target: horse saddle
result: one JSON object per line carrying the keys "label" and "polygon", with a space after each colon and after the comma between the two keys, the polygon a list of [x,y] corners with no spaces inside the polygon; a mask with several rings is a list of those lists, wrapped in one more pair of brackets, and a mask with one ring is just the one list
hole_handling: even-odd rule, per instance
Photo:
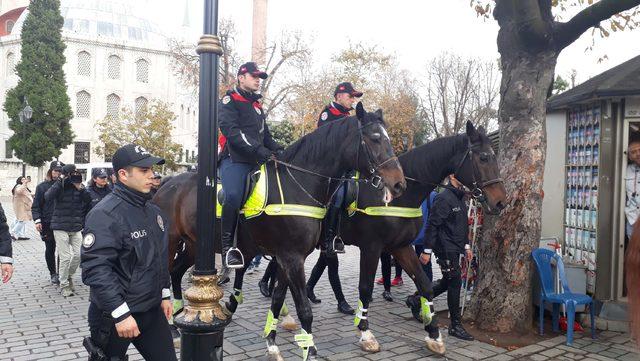
{"label": "horse saddle", "polygon": [[[242,201],[243,206],[241,211],[245,216],[245,218],[251,218],[261,214],[257,211],[264,208],[267,200],[267,175],[266,168],[263,164],[258,170],[251,172],[247,178],[245,183]],[[222,203],[224,205],[225,193],[220,182],[218,182],[217,187],[216,217],[220,219],[222,211]]]}

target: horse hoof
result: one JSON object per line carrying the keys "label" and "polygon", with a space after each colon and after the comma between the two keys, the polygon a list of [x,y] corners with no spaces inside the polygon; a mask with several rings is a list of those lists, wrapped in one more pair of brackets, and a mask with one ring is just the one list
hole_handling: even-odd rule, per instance
{"label": "horse hoof", "polygon": [[372,332],[369,330],[362,332],[359,342],[360,346],[363,351],[371,353],[375,353],[380,351],[380,346]]}
{"label": "horse hoof", "polygon": [[299,327],[296,322],[291,315],[288,315],[284,316],[281,323],[281,327],[286,330],[289,331],[294,331],[298,329],[299,329]]}
{"label": "horse hoof", "polygon": [[281,354],[279,350],[278,346],[274,345],[272,346],[268,346],[266,355],[268,361],[284,361],[284,359]]}
{"label": "horse hoof", "polygon": [[446,351],[444,341],[443,343],[442,336],[440,336],[436,339],[433,339],[426,335],[425,339],[426,345],[428,349],[435,353],[439,355],[444,355]]}

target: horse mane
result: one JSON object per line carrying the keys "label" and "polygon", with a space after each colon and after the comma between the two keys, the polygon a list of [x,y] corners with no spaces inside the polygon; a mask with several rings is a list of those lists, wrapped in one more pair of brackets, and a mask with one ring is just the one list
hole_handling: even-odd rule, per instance
{"label": "horse mane", "polygon": [[[433,169],[441,169],[443,160],[449,160],[445,157],[467,149],[468,145],[468,136],[465,134],[460,134],[436,139],[432,141],[417,147],[410,151],[406,152],[399,156],[399,159],[406,175],[421,180],[426,180],[439,175],[433,173]],[[449,170],[452,173],[454,169]],[[427,164],[424,163],[426,159]]]}
{"label": "horse mane", "polygon": [[640,221],[636,221],[633,228],[625,258],[626,278],[627,292],[629,300],[629,312],[630,328],[632,335],[638,344],[640,344],[640,287],[637,286],[640,285]]}
{"label": "horse mane", "polygon": [[327,159],[327,150],[334,151],[338,151],[347,136],[358,123],[356,116],[350,116],[339,120],[330,122],[316,129],[312,132],[300,138],[284,150],[283,154],[279,157],[281,161],[290,162],[296,161],[302,164],[305,164],[310,162],[317,163],[319,159]]}
{"label": "horse mane", "polygon": [[167,177],[163,177],[161,181],[160,185],[158,189],[159,189],[164,185],[175,176],[165,176]]}

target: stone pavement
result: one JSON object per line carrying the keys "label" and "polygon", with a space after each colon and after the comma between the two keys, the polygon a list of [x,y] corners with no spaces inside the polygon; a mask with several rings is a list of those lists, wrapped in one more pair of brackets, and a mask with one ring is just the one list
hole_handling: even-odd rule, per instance
{"label": "stone pavement", "polygon": [[[338,313],[328,280],[324,275],[316,289],[316,293],[322,300],[322,304],[314,305],[314,337],[321,359],[330,360],[480,360],[640,360],[627,334],[606,331],[599,333],[596,341],[578,334],[573,347],[565,347],[565,336],[559,336],[537,344],[511,351],[476,341],[467,342],[447,337],[445,329],[443,333],[448,349],[446,357],[437,357],[427,350],[423,341],[425,333],[421,325],[413,320],[403,301],[415,288],[410,284],[393,288],[394,302],[386,302],[381,298],[382,286],[375,285],[374,300],[370,307],[370,320],[373,331],[382,347],[380,353],[368,354],[359,349],[352,317]],[[32,240],[14,242],[15,273],[11,282],[0,287],[0,333],[0,360],[67,360],[86,359],[86,353],[81,343],[82,339],[88,332],[86,317],[88,302],[88,288],[81,283],[79,272],[73,277],[79,295],[64,299],[54,285],[50,285],[43,256],[44,248],[32,224],[28,226]],[[245,303],[240,305],[231,325],[226,329],[224,348],[226,361],[261,359],[266,348],[261,335],[270,301],[259,294],[257,283],[264,269],[264,262],[260,271],[245,278]],[[358,252],[352,247],[348,247],[347,254],[342,256],[340,266],[344,292],[352,306],[357,304]],[[293,342],[294,333],[280,329],[277,340],[285,360],[300,360],[299,351]],[[2,201],[10,223],[13,218],[10,202]],[[307,261],[307,273],[311,269],[319,254],[313,253]],[[141,360],[140,355],[132,348],[129,353],[131,360]],[[295,318],[292,299],[287,295],[287,303]],[[444,298],[440,298],[435,305],[442,310]],[[225,300],[231,287],[228,283],[225,287]]]}

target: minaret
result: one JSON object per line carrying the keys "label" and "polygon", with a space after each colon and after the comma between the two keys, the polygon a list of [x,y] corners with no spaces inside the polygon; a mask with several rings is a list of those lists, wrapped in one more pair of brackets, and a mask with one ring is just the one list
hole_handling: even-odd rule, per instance
{"label": "minaret", "polygon": [[265,49],[267,42],[267,0],[253,0],[253,13],[252,36],[252,52],[251,59],[259,65],[265,66],[266,61]]}
{"label": "minaret", "polygon": [[189,10],[189,5],[188,7],[189,0],[185,0],[185,4],[183,20],[182,27],[184,28],[188,28],[190,27]]}

